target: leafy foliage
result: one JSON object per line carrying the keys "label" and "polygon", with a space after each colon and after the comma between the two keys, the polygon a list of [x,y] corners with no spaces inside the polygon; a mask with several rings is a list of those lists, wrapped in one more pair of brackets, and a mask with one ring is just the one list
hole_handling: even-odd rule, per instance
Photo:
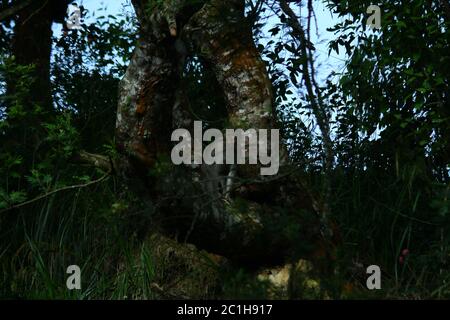
{"label": "leafy foliage", "polygon": [[[304,43],[295,38],[292,26],[276,0],[248,1],[248,20],[254,23],[254,38],[271,78],[277,115],[298,176],[313,195],[322,195],[325,184],[331,181],[330,213],[342,238],[332,262],[317,260],[313,279],[320,279],[320,287],[307,288],[305,275],[298,275],[288,292],[291,298],[448,298],[450,294],[450,207],[449,203],[450,145],[449,65],[450,17],[440,1],[382,1],[382,30],[369,30],[365,24],[370,0],[323,1],[340,20],[330,31],[335,34],[329,45],[330,52],[347,53],[344,72],[335,72],[314,88],[330,126],[334,159],[331,171],[325,171],[324,135],[317,129],[318,119],[310,92],[305,89],[305,78],[314,74],[314,45],[308,35]],[[133,16],[100,16],[95,23],[84,26],[83,30],[65,32],[53,40],[51,80],[54,105],[51,109],[32,103],[30,92],[33,65],[18,65],[11,55],[11,28],[5,24],[0,25],[0,247],[0,297],[7,298],[139,299],[161,297],[160,285],[164,288],[179,282],[194,288],[199,297],[250,298],[270,298],[267,283],[256,281],[252,270],[231,267],[227,270],[213,269],[222,275],[220,288],[203,292],[191,283],[201,278],[200,272],[168,255],[161,255],[160,245],[146,241],[149,230],[157,229],[157,204],[143,201],[114,177],[89,185],[104,173],[75,162],[73,157],[82,149],[115,157],[114,136],[118,84],[125,71],[137,37]],[[226,127],[225,100],[208,66],[196,57],[189,57],[183,78],[191,103],[191,113],[212,127]],[[290,259],[297,259],[307,252],[316,255],[303,231],[309,229],[308,213],[298,212],[305,224],[300,226],[287,218],[281,210],[271,226],[280,237],[300,242]],[[379,264],[384,272],[383,291],[368,293],[358,271],[359,265]],[[75,263],[81,265],[83,276],[82,291],[70,292],[65,287],[65,267]],[[164,176],[173,170],[167,159],[160,159],[150,176]],[[79,184],[88,186],[52,194],[53,190]],[[299,20],[306,30],[314,17],[303,15]],[[150,1],[148,10],[156,10],[162,1]],[[287,1],[299,13],[298,2]],[[13,77],[15,88],[7,87]],[[238,210],[247,210],[244,201]],[[321,272],[332,267],[334,272]]]}

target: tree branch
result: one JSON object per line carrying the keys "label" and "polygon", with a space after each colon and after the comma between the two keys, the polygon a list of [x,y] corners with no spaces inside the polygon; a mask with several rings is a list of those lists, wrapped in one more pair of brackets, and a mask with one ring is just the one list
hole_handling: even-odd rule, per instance
{"label": "tree branch", "polygon": [[30,200],[17,204],[13,205],[8,208],[1,210],[0,209],[0,214],[11,210],[20,208],[27,205],[31,204],[35,202],[46,198],[57,193],[70,190],[76,189],[85,188],[90,186],[101,182],[107,179],[111,174],[111,172],[109,171],[99,179],[82,184],[75,185],[63,187],[52,191],[42,195]]}
{"label": "tree branch", "polygon": [[[331,172],[333,165],[334,158],[330,133],[329,119],[323,104],[320,88],[316,82],[314,64],[312,50],[312,46],[309,40],[309,25],[308,28],[308,38],[298,17],[289,5],[287,0],[279,0],[281,10],[288,18],[287,24],[292,28],[292,37],[299,42],[301,54],[305,58],[303,61],[303,78],[312,108],[322,135],[325,158],[326,188],[325,203],[324,207],[321,211],[321,218],[327,237],[332,236],[332,230],[328,221],[329,209],[329,205],[331,194]],[[309,10],[312,10],[312,6],[309,6]],[[311,12],[308,14],[311,16]]]}
{"label": "tree branch", "polygon": [[88,164],[95,167],[100,169],[105,172],[109,172],[113,175],[116,171],[117,167],[115,163],[110,157],[102,155],[89,153],[83,150],[81,150],[73,159],[73,161],[78,162],[84,164]]}
{"label": "tree branch", "polygon": [[25,0],[14,4],[0,11],[0,21],[4,21],[4,20],[8,19],[17,14],[22,10],[31,5],[33,1],[31,0]]}

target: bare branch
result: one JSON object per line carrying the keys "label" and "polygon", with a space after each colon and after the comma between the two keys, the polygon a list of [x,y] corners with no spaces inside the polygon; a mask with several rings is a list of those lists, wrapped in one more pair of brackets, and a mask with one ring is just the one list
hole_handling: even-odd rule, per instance
{"label": "bare branch", "polygon": [[116,172],[116,166],[114,162],[110,157],[102,155],[89,153],[83,150],[82,151],[81,151],[74,157],[73,161],[81,163],[90,165],[100,169],[105,172],[111,172],[112,174]]}
{"label": "bare branch", "polygon": [[91,181],[87,183],[69,186],[63,187],[52,191],[42,195],[30,200],[17,204],[13,205],[8,208],[1,210],[0,209],[0,214],[11,210],[20,208],[46,198],[57,193],[65,191],[83,188],[89,187],[90,186],[101,182],[107,179],[111,174],[111,172],[107,172],[107,173],[97,180]]}
{"label": "bare branch", "polygon": [[310,21],[312,14],[312,4],[310,3],[308,8],[309,12],[309,16],[307,30],[307,35],[298,17],[289,5],[287,0],[279,0],[280,6],[283,12],[288,18],[287,24],[292,28],[292,37],[299,42],[300,46],[301,55],[306,58],[303,63],[303,69],[304,81],[313,112],[315,116],[322,135],[323,143],[323,147],[325,154],[326,191],[325,202],[324,208],[321,211],[321,219],[328,235],[331,236],[332,232],[328,222],[329,206],[329,202],[331,195],[331,174],[334,158],[330,133],[329,119],[324,107],[320,89],[315,79],[315,71],[313,57],[313,50],[309,40],[310,36]]}

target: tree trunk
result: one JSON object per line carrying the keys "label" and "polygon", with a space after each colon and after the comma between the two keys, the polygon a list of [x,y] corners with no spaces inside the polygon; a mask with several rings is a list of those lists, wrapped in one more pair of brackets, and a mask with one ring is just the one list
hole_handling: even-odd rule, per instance
{"label": "tree trunk", "polygon": [[[286,216],[295,217],[301,208],[312,211],[313,202],[307,192],[303,194],[297,183],[282,173],[269,179],[262,179],[259,174],[258,166],[241,165],[235,173],[234,166],[196,166],[172,167],[159,175],[153,174],[161,169],[161,159],[169,158],[171,146],[171,133],[174,129],[183,128],[192,130],[193,117],[189,111],[189,100],[182,82],[186,56],[200,57],[215,75],[226,100],[229,122],[232,128],[272,129],[276,127],[272,107],[272,87],[264,64],[254,44],[252,37],[252,27],[245,17],[244,0],[226,0],[192,1],[173,0],[153,5],[146,1],[132,1],[141,27],[141,35],[133,57],[125,76],[121,82],[117,123],[117,143],[124,160],[120,171],[135,187],[139,185],[140,194],[150,199],[156,206],[166,229],[176,233],[180,240],[186,240],[210,251],[248,262],[280,258],[291,248],[292,239],[288,239],[284,227],[293,226],[289,221],[280,229],[275,229]],[[317,231],[311,228],[300,234],[305,237]],[[232,188],[223,188],[231,182]]]}
{"label": "tree trunk", "polygon": [[32,73],[33,81],[30,87],[29,102],[45,107],[48,111],[48,106],[51,106],[50,66],[50,59],[52,38],[52,20],[50,6],[50,2],[46,3],[42,0],[37,2],[21,11],[15,23],[13,42],[13,55],[17,64],[29,66],[33,65],[34,68]]}
{"label": "tree trunk", "polygon": [[[2,11],[0,15],[0,20],[14,19],[15,23],[12,44],[12,54],[15,58],[15,63],[24,66],[33,66],[33,71],[31,75],[33,80],[29,87],[28,102],[30,107],[37,105],[49,112],[53,110],[50,74],[50,63],[52,44],[52,26],[53,22],[63,23],[64,18],[67,6],[71,1],[67,0],[38,0],[36,1],[16,1],[9,7]],[[8,91],[14,94],[17,85],[14,78],[8,82]]]}

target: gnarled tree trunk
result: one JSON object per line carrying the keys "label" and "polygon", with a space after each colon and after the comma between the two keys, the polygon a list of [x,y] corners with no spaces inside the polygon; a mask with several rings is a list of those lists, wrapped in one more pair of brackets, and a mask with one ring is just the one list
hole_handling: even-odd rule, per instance
{"label": "gnarled tree trunk", "polygon": [[[312,211],[312,199],[306,194],[302,194],[296,183],[280,174],[265,181],[259,175],[258,166],[240,165],[236,173],[233,166],[194,166],[174,167],[160,175],[152,174],[161,168],[161,160],[169,157],[172,144],[170,138],[172,130],[180,128],[192,129],[193,117],[189,111],[189,100],[182,82],[186,56],[200,57],[214,74],[221,88],[225,98],[229,122],[232,128],[270,129],[276,127],[272,107],[272,87],[264,64],[253,42],[251,25],[245,17],[245,0],[211,0],[207,1],[171,0],[159,4],[143,0],[132,1],[141,27],[141,36],[128,70],[121,83],[117,123],[117,143],[125,161],[121,171],[128,178],[133,177],[132,183],[141,185],[141,194],[153,200],[167,224],[168,229],[203,248],[236,259],[254,262],[263,259],[283,256],[292,244],[285,231],[274,227],[285,215],[295,217],[301,208]],[[303,232],[313,234],[318,231],[310,229]],[[231,184],[231,188],[219,187]],[[301,234],[306,238],[311,235]]]}

